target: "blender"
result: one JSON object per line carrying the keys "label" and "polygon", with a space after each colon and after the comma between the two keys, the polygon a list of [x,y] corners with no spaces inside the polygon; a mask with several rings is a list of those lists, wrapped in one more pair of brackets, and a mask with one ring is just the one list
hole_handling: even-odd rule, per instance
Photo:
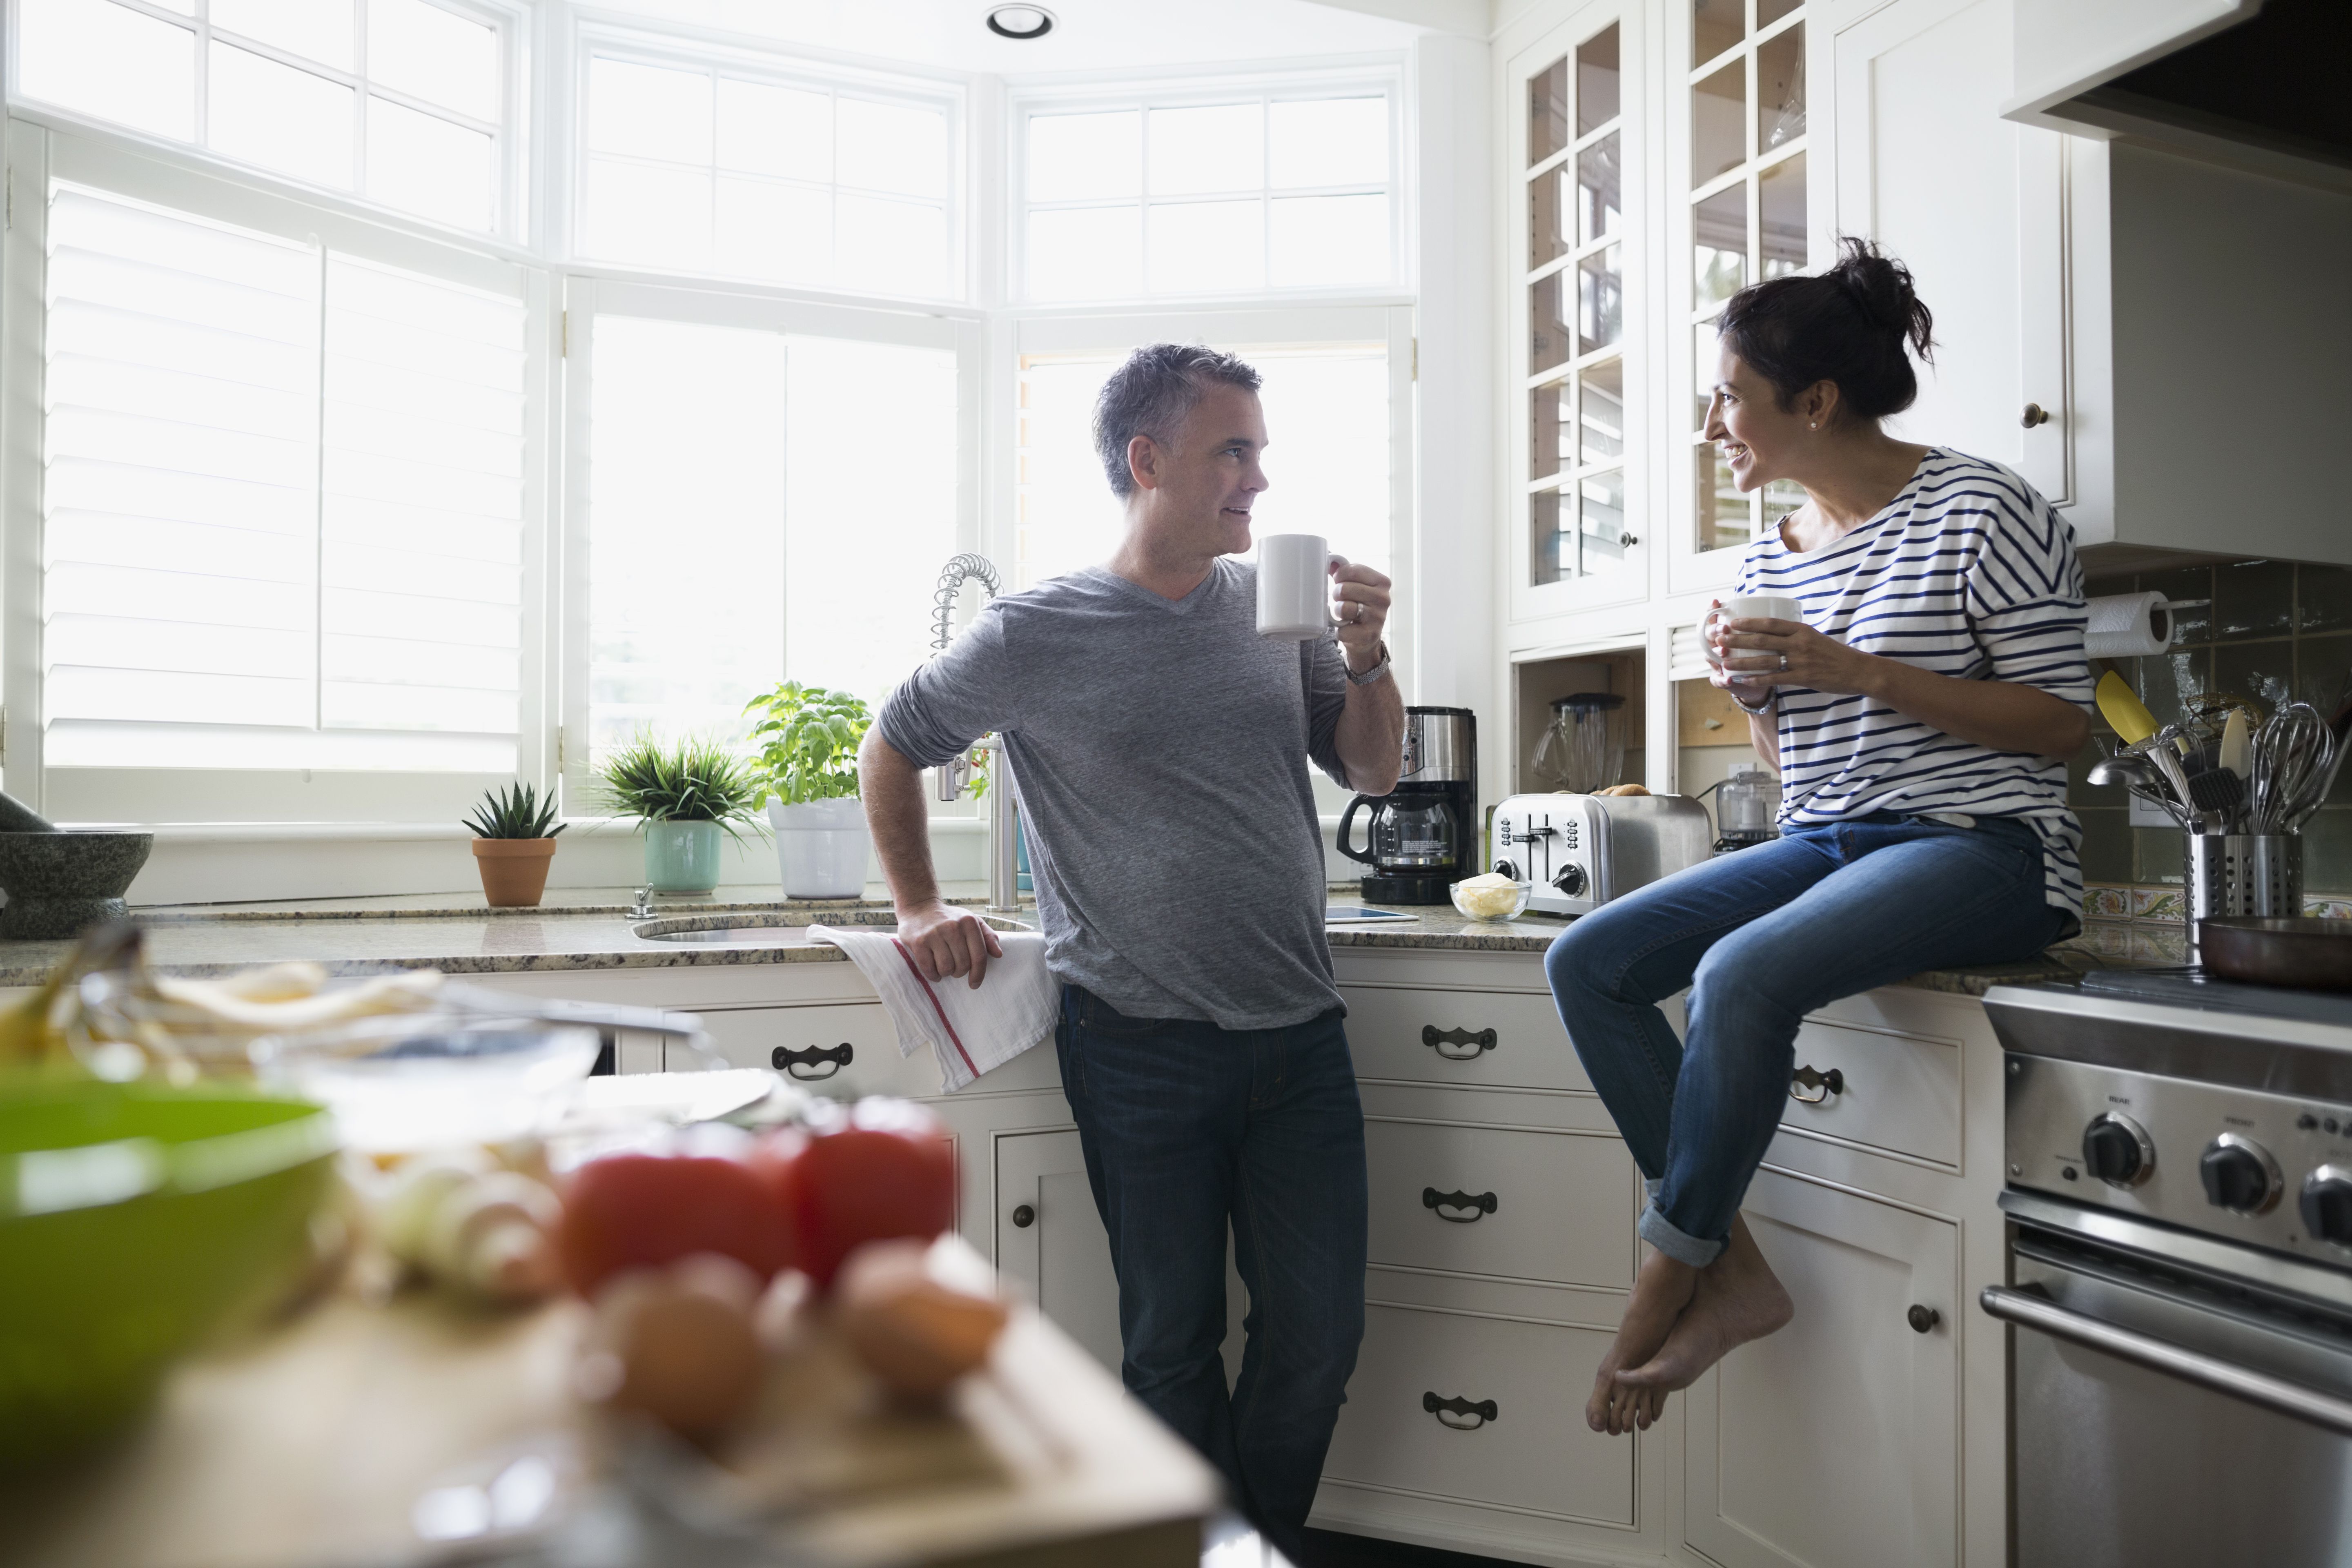
{"label": "blender", "polygon": [[1552,701],[1553,719],[1539,739],[1530,766],[1535,775],[1559,791],[1587,795],[1619,784],[1622,775],[1625,746],[1620,712],[1627,700],[1621,694],[1582,691]]}

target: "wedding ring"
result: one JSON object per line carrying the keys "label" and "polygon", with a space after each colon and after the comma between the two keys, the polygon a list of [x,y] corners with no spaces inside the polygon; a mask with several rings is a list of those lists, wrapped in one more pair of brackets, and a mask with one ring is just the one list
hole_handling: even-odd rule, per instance
{"label": "wedding ring", "polygon": [[1780,671],[1786,672],[1790,668],[1790,661],[1787,654],[1784,652],[1780,655],[1778,668]]}

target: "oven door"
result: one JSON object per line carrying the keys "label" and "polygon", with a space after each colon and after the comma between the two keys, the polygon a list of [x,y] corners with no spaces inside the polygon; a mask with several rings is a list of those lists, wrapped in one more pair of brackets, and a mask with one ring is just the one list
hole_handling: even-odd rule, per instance
{"label": "oven door", "polygon": [[1986,1311],[2012,1324],[2012,1487],[2015,1568],[2157,1568],[2171,1564],[2263,1563],[2265,1568],[2328,1568],[2352,1562],[2352,1321],[2322,1309],[2292,1310],[2276,1299],[2170,1267],[2162,1259],[2021,1227],[2013,1250],[2015,1287],[1987,1289],[1979,1299]]}

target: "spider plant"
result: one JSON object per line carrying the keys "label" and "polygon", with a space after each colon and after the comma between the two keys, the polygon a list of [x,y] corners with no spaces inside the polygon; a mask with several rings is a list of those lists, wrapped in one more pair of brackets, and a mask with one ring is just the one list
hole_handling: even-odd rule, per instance
{"label": "spider plant", "polygon": [[736,824],[751,825],[767,785],[758,768],[719,742],[692,737],[666,745],[643,730],[604,760],[597,771],[608,802],[619,814],[635,816],[645,822],[713,822],[736,838]]}

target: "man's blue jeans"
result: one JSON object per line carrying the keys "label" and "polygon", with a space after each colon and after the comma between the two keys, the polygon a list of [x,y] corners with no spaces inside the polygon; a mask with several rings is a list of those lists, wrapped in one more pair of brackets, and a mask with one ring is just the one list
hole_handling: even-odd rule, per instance
{"label": "man's blue jeans", "polygon": [[[2066,934],[2074,917],[2045,900],[2042,850],[2032,828],[2019,821],[1981,817],[1973,828],[1885,813],[1843,824],[1796,829],[1781,838],[1689,868],[1575,921],[1547,952],[1547,975],[1572,1044],[1652,1188],[1639,1234],[1665,1255],[1699,1268],[1717,1258],[1784,1110],[1800,1021],[1821,1005],[1924,971],[2026,959]],[[1685,1037],[1680,1042],[1656,1005],[1689,985]]]}
{"label": "man's blue jeans", "polygon": [[[1061,1071],[1118,1276],[1126,1386],[1223,1473],[1241,1508],[1293,1562],[1304,1561],[1302,1533],[1363,1331],[1367,1211],[1363,1122],[1339,1011],[1284,1029],[1229,1032],[1200,1021],[1129,1018],[1079,986],[1066,986],[1056,1038]],[[1227,1225],[1248,1299],[1242,1370],[1229,1394],[1220,1349],[1226,1329]]]}

